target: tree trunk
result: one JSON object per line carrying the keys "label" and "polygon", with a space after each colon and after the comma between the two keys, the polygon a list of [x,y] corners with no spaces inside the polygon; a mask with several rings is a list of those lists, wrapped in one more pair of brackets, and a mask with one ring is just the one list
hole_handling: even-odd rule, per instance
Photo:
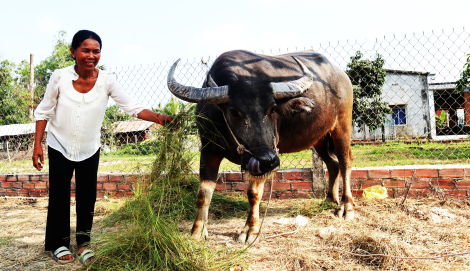
{"label": "tree trunk", "polygon": [[34,119],[33,113],[34,107],[34,84],[34,64],[33,66],[34,55],[32,54],[30,54],[30,84],[29,84],[31,99],[30,97],[29,114],[29,118],[32,122]]}

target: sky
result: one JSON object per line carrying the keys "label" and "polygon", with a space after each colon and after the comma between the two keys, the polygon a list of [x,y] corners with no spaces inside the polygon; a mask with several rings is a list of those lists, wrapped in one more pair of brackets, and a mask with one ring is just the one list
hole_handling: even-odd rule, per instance
{"label": "sky", "polygon": [[0,7],[0,60],[7,59],[18,62],[34,54],[36,64],[51,54],[59,30],[65,30],[70,42],[74,33],[81,29],[89,29],[99,34],[103,42],[101,64],[111,67],[123,67],[173,61],[179,58],[188,59],[198,59],[212,57],[233,49],[244,49],[254,51],[288,49],[292,52],[294,48],[311,48],[323,43],[353,40],[371,40],[388,36],[465,28],[470,32],[470,23],[469,16],[470,0],[424,1],[416,0],[374,1],[358,0],[350,1],[332,0],[328,1],[302,0],[264,0],[212,1],[208,0],[192,1],[175,0],[165,1],[155,0],[151,1],[135,0],[130,1],[84,0],[78,1],[52,0],[30,1],[22,0],[8,1],[4,0]]}

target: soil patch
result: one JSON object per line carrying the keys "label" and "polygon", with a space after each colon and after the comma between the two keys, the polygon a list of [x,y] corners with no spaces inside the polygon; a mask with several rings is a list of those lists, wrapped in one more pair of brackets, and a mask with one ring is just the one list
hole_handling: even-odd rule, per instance
{"label": "soil patch", "polygon": [[[277,224],[273,222],[286,215],[293,209],[310,204],[311,200],[301,199],[271,201],[271,208],[262,228],[264,238],[247,252],[245,263],[237,270],[468,270],[470,266],[470,255],[437,259],[419,260],[396,259],[380,257],[357,257],[335,249],[337,248],[364,255],[379,253],[398,256],[417,257],[429,257],[470,251],[470,207],[467,201],[440,201],[434,198],[415,200],[408,199],[402,207],[400,199],[370,200],[356,199],[356,218],[352,221],[346,221],[334,217],[331,209],[310,216],[308,224],[303,227]],[[0,198],[0,270],[76,270],[82,267],[79,262],[63,265],[57,264],[43,249],[47,204],[47,198],[28,199],[8,198]],[[242,248],[233,239],[245,223],[244,218],[220,219],[212,215],[208,226],[209,238],[205,242],[208,246],[225,249]],[[113,230],[113,228],[105,228],[100,221],[125,200],[119,199],[97,201],[94,229],[95,233]],[[180,223],[181,232],[187,235],[192,225],[192,221]],[[326,238],[320,237],[320,231],[328,227],[336,229]],[[445,223],[431,219],[436,213],[445,218]],[[75,224],[75,207],[72,201],[71,211],[72,215],[71,225]],[[76,246],[73,240],[72,252],[76,252]],[[295,233],[267,238],[288,232]],[[70,236],[74,240],[74,227]]]}

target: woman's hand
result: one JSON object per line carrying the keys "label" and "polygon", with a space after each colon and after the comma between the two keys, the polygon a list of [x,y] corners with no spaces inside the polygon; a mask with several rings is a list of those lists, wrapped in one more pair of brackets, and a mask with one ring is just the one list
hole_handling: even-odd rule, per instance
{"label": "woman's hand", "polygon": [[143,109],[137,116],[138,118],[144,120],[154,122],[161,125],[167,125],[172,122],[174,117],[169,115],[165,115],[157,113],[154,112],[147,109]]}
{"label": "woman's hand", "polygon": [[161,125],[166,125],[172,122],[173,120],[173,116],[167,115],[158,114],[157,119],[157,121],[156,122]]}
{"label": "woman's hand", "polygon": [[38,147],[40,146],[34,148],[33,153],[32,159],[33,161],[33,165],[39,172],[43,168],[44,160],[43,151],[42,147]]}
{"label": "woman's hand", "polygon": [[38,120],[37,122],[36,120],[35,136],[33,152],[32,161],[33,159],[33,165],[36,169],[40,171],[43,167],[44,161],[43,150],[41,146],[41,143],[45,129],[47,124],[47,120]]}

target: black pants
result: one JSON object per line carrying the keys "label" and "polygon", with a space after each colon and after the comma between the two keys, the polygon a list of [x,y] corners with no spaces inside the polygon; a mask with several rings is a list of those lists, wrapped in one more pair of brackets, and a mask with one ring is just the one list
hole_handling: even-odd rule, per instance
{"label": "black pants", "polygon": [[71,180],[75,169],[75,191],[77,221],[76,228],[76,238],[78,247],[85,246],[90,240],[90,232],[92,228],[95,202],[96,202],[97,177],[100,149],[91,157],[85,160],[78,162],[71,161],[64,157],[60,152],[49,147],[48,149],[49,165],[49,202],[46,228],[45,247],[45,251],[53,251],[62,246],[69,247],[70,243],[70,214]]}

